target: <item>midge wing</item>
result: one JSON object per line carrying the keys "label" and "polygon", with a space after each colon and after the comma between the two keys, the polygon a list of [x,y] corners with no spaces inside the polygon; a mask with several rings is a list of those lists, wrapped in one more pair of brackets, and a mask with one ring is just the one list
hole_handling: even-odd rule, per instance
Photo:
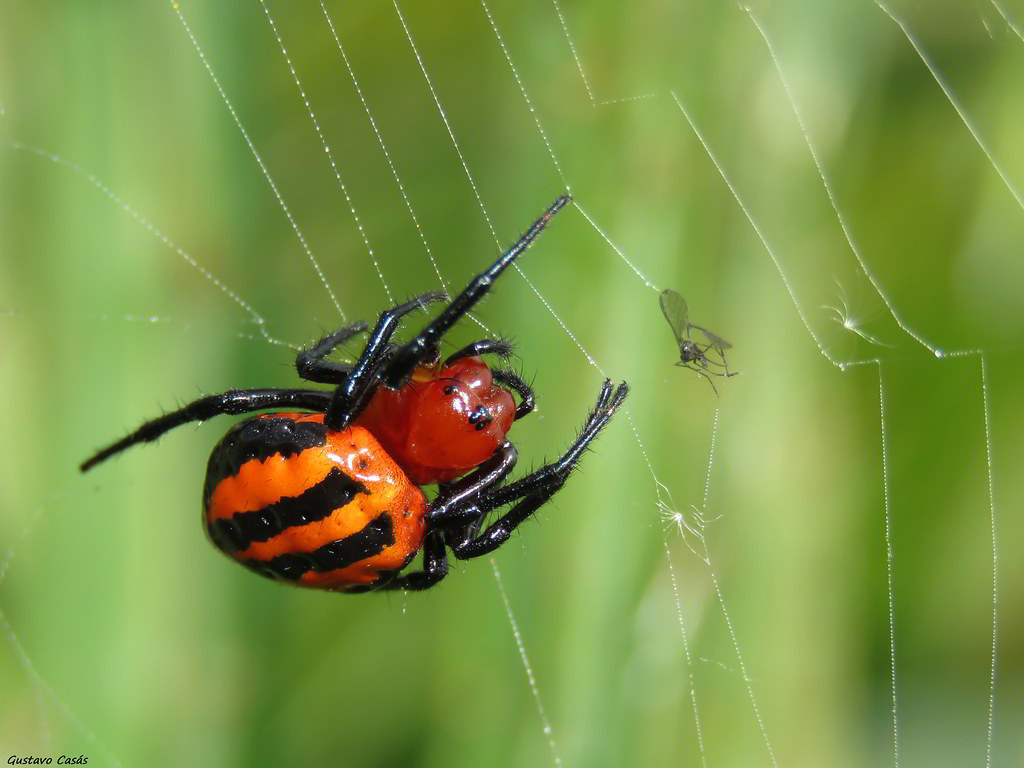
{"label": "midge wing", "polygon": [[731,344],[719,336],[697,325],[690,324],[690,327],[698,330],[706,337],[712,348],[722,354],[725,350],[731,348]]}
{"label": "midge wing", "polygon": [[660,295],[660,304],[662,311],[672,330],[678,344],[681,348],[683,343],[688,339],[688,309],[685,299],[677,292],[671,289],[666,289]]}

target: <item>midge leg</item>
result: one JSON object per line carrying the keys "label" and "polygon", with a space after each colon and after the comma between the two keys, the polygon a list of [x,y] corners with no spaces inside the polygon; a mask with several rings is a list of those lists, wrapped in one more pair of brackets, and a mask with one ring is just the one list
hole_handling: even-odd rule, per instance
{"label": "midge leg", "polygon": [[[469,506],[459,512],[459,517],[475,514],[476,520],[460,530],[451,532],[446,541],[458,559],[469,559],[490,553],[506,541],[515,529],[560,490],[578,462],[583,452],[598,435],[628,395],[628,387],[624,382],[613,390],[611,381],[606,379],[594,409],[590,414],[579,435],[562,457],[513,483],[484,492],[476,499],[467,499]],[[486,513],[515,502],[514,506],[481,534],[478,531]]]}
{"label": "midge leg", "polygon": [[[722,372],[708,371],[713,375],[724,377],[731,377],[739,374],[739,371],[729,371],[727,362],[723,353],[712,345],[709,344],[701,349],[704,356],[704,361],[708,364],[724,370]],[[706,354],[708,350],[712,350],[722,359],[720,361],[709,358]]]}
{"label": "midge leg", "polygon": [[568,195],[562,195],[537,219],[520,239],[484,272],[476,276],[459,295],[455,297],[436,319],[429,324],[413,339],[400,348],[387,363],[382,372],[383,381],[388,388],[397,389],[403,385],[414,368],[425,360],[436,354],[441,337],[489,291],[493,283],[512,262],[529,247],[550,221],[571,199]]}
{"label": "midge leg", "polygon": [[709,372],[691,363],[685,363],[680,361],[680,362],[675,363],[676,367],[683,367],[696,372],[708,380],[708,381],[717,397],[718,393],[713,381],[710,377]]}
{"label": "midge leg", "polygon": [[267,388],[269,389],[235,390],[201,398],[179,409],[147,422],[129,435],[99,451],[81,464],[79,468],[83,472],[136,444],[153,441],[174,428],[191,422],[202,421],[221,414],[235,415],[276,408],[297,408],[321,413],[330,401],[331,392],[312,390]]}

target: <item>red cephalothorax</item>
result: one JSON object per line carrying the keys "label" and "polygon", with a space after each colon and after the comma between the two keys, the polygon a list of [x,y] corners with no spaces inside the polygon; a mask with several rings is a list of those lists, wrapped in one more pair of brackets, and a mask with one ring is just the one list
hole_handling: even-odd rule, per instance
{"label": "red cephalothorax", "polygon": [[[333,349],[369,328],[361,322],[345,326],[298,353],[295,365],[302,380],[333,386],[332,390],[287,388],[233,390],[202,398],[146,423],[124,438],[100,450],[80,465],[84,472],[133,445],[153,441],[178,426],[217,415],[277,411],[241,421],[229,431],[211,453],[203,496],[204,520],[211,541],[235,561],[268,578],[309,587],[354,592],[373,590],[424,590],[438,583],[448,572],[447,550],[464,560],[494,552],[529,517],[559,491],[583,454],[625,400],[629,387],[606,380],[579,434],[561,457],[508,484],[519,454],[505,437],[513,422],[534,410],[534,393],[528,384],[512,371],[489,367],[479,356],[489,354],[507,360],[512,346],[502,339],[480,339],[437,363],[442,336],[487,293],[493,283],[570,200],[561,195],[516,243],[480,274],[411,340],[399,346],[391,341],[403,317],[449,297],[441,291],[426,294],[381,312],[356,363],[345,366],[327,359]],[[423,550],[423,569],[400,573]],[[430,503],[419,486],[440,485]],[[483,527],[490,513],[505,509],[487,528]]]}
{"label": "red cephalothorax", "polygon": [[494,383],[491,368],[478,357],[468,357],[445,366],[418,367],[406,385],[397,390],[380,388],[356,423],[371,431],[416,485],[426,485],[453,480],[490,458],[502,443],[516,416],[516,403],[510,391]]}

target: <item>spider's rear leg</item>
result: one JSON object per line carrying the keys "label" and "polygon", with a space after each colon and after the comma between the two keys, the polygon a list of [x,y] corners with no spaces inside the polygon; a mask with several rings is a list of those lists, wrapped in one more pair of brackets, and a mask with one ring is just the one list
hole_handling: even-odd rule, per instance
{"label": "spider's rear leg", "polygon": [[437,585],[448,573],[449,569],[443,534],[438,529],[427,534],[423,549],[424,557],[422,570],[412,571],[392,579],[376,587],[357,591],[390,591],[394,590],[421,591]]}
{"label": "spider's rear leg", "polygon": [[343,327],[331,334],[325,336],[312,346],[300,351],[296,357],[295,365],[299,376],[304,380],[335,385],[342,384],[351,370],[351,366],[334,363],[323,359],[337,347],[356,335],[366,331],[368,323],[361,321]]}
{"label": "spider's rear leg", "polygon": [[[476,512],[476,520],[448,535],[447,542],[458,559],[469,559],[490,553],[506,541],[514,530],[561,489],[578,462],[582,454],[605,426],[628,395],[628,387],[624,382],[614,389],[610,380],[606,380],[595,406],[577,438],[560,458],[513,483],[482,494],[465,513]],[[488,512],[514,502],[514,506],[482,533],[478,532],[484,517]]]}
{"label": "spider's rear leg", "polygon": [[154,441],[167,432],[179,426],[192,422],[201,422],[218,415],[238,415],[262,410],[299,408],[311,411],[323,411],[329,402],[330,393],[316,390],[265,388],[266,389],[234,390],[200,398],[178,409],[146,422],[129,435],[100,450],[81,464],[79,468],[83,472],[136,444]]}

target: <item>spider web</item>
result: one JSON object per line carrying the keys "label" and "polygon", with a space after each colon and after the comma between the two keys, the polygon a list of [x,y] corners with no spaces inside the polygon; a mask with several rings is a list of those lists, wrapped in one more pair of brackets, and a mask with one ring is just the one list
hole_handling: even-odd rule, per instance
{"label": "spider web", "polygon": [[[277,764],[346,754],[353,764],[670,765],[1009,765],[1021,754],[1020,583],[1016,508],[1021,330],[1019,244],[1023,219],[1013,97],[1024,68],[1020,13],[1002,4],[965,4],[936,17],[911,7],[859,4],[826,12],[796,3],[744,8],[465,3],[428,11],[403,3],[367,8],[254,2],[230,9],[193,5],[24,13],[13,27],[59,38],[52,60],[12,43],[1,82],[5,174],[4,383],[13,405],[3,424],[13,449],[3,464],[5,557],[0,568],[0,623],[8,642],[0,733],[13,754],[86,753],[97,763]],[[437,593],[370,602],[272,589],[214,559],[180,514],[220,424],[177,435],[82,481],[72,468],[91,448],[175,396],[289,380],[287,353],[325,329],[428,287],[458,287],[563,188],[576,198],[479,312],[480,327],[518,335],[525,372],[536,375],[541,411],[515,429],[523,457],[550,455],[572,434],[603,375],[630,380],[634,395],[558,500],[490,561],[460,566]],[[737,369],[717,401],[703,383],[677,370],[655,298],[664,286],[682,290],[696,319],[733,341]],[[100,104],[80,94],[90,76],[112,85]],[[105,33],[117,35],[104,60],[82,49]],[[32,107],[33,92],[52,94],[56,111]],[[86,62],[61,79],[53,64]],[[455,342],[482,333],[466,322]]]}

